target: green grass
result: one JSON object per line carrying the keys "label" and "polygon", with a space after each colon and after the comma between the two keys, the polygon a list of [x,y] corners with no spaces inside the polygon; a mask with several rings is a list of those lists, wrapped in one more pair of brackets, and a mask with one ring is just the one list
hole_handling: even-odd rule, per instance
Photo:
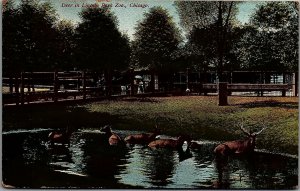
{"label": "green grass", "polygon": [[298,150],[298,98],[286,97],[287,98],[275,97],[271,98],[265,97],[229,97],[229,106],[218,106],[218,98],[214,96],[191,96],[189,97],[171,97],[142,99],[132,98],[126,98],[118,100],[109,100],[82,105],[68,106],[51,106],[45,107],[37,106],[20,109],[12,108],[4,109],[3,116],[3,128],[35,128],[37,127],[50,128],[62,127],[68,124],[74,126],[82,128],[86,127],[99,128],[105,124],[111,123],[114,129],[127,129],[134,130],[151,131],[155,125],[155,120],[162,131],[162,133],[175,136],[181,133],[189,134],[195,139],[202,139],[220,141],[239,139],[244,138],[243,134],[239,128],[239,124],[244,120],[244,127],[256,131],[261,129],[266,124],[267,128],[263,133],[258,136],[257,147],[273,151],[293,154],[297,154]]}

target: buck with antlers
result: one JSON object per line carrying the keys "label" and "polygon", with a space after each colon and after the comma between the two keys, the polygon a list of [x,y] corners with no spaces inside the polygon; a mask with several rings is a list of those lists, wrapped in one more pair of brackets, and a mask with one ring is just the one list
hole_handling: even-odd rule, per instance
{"label": "buck with antlers", "polygon": [[245,155],[253,153],[255,148],[256,136],[263,132],[266,128],[266,127],[263,123],[263,127],[260,131],[253,133],[246,131],[243,126],[243,121],[240,127],[240,129],[249,137],[244,140],[238,140],[226,142],[219,145],[214,149],[214,153],[215,153],[217,158],[228,157],[226,156],[233,155]]}

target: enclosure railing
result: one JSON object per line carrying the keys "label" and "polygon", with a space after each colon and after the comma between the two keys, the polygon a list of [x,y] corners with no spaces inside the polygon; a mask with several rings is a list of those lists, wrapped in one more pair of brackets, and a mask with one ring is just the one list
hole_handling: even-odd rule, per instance
{"label": "enclosure railing", "polygon": [[[127,75],[125,80],[116,83],[110,82],[103,82],[102,75],[91,72],[76,71],[68,72],[23,72],[19,75],[12,77],[3,77],[3,86],[2,93],[4,105],[9,104],[22,105],[34,102],[56,102],[64,100],[81,100],[105,98],[111,96],[135,96],[172,95],[202,94],[206,95],[209,93],[217,93],[219,88],[217,83],[211,83],[187,81],[176,82],[165,84],[159,82],[157,76],[153,77],[148,74],[144,81],[142,80],[142,73],[137,73],[141,76],[137,76],[135,72],[131,70]],[[227,94],[230,95],[234,92],[255,92],[259,96],[263,96],[265,92],[276,91],[281,92],[281,96],[286,96],[286,91],[295,91],[294,96],[297,96],[296,86],[296,82],[292,83],[270,84],[263,84],[259,83],[255,84],[249,83],[227,83]],[[151,89],[151,80],[155,81],[155,88]],[[189,88],[189,92],[185,91]]]}

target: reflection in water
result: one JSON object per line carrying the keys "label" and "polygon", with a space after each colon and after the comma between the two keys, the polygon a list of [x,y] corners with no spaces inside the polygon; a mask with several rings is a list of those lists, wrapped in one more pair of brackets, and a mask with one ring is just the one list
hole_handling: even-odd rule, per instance
{"label": "reflection in water", "polygon": [[[146,148],[142,146],[135,145],[128,154],[129,155],[128,162],[125,169],[121,172],[120,177],[120,182],[135,185],[142,185],[146,188],[164,188],[168,186],[173,184],[178,186],[178,182],[173,181],[175,175],[178,167],[180,168],[180,162],[192,157],[190,151],[179,151],[167,149],[159,148],[161,149],[154,149]],[[178,170],[181,171],[181,169]]]}
{"label": "reflection in water", "polygon": [[166,186],[167,184],[171,183],[171,179],[172,175],[173,174],[175,169],[174,169],[178,162],[177,160],[176,151],[165,149],[156,149],[158,150],[153,150],[151,154],[147,156],[145,165],[146,167],[146,176],[150,177],[150,183],[155,186],[160,187]]}
{"label": "reflection in water", "polygon": [[[114,189],[121,188],[192,188],[209,189],[213,188],[230,189],[288,189],[295,188],[298,183],[298,162],[297,158],[258,152],[250,158],[238,158],[230,157],[227,162],[217,163],[214,159],[212,152],[216,144],[206,143],[196,150],[175,151],[166,149],[152,149],[138,145],[130,148],[125,147],[119,148],[110,147],[102,134],[97,130],[92,129],[88,131],[77,131],[72,135],[70,147],[58,145],[51,147],[47,142],[47,136],[50,130],[34,131],[28,132],[24,131],[11,133],[7,132],[2,135],[3,141],[3,167],[2,171],[4,183],[21,188],[93,188],[110,188]],[[131,133],[119,131],[122,138]]]}
{"label": "reflection in water", "polygon": [[[292,172],[291,169],[298,169],[296,161],[284,156],[256,152],[250,157],[240,157],[238,158],[232,157],[227,161],[215,161],[215,165],[218,176],[218,180],[214,182],[214,187],[223,189],[230,188],[253,188],[260,189],[269,188],[278,189],[287,188],[287,185],[298,185],[297,181],[298,175]],[[288,188],[294,188],[293,186]]]}

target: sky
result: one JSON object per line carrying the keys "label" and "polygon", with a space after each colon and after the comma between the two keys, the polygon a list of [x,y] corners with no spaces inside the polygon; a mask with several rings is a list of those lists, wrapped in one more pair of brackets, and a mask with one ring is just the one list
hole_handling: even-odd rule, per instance
{"label": "sky", "polygon": [[[151,7],[156,6],[160,6],[168,10],[170,14],[173,18],[178,27],[180,27],[179,22],[179,17],[175,7],[173,5],[174,0],[44,0],[46,1],[50,1],[53,5],[57,12],[60,18],[63,19],[71,20],[75,23],[79,22],[80,20],[78,13],[82,10],[82,4],[93,4],[97,3],[100,7],[103,4],[113,4],[112,10],[118,18],[119,24],[119,28],[121,32],[127,33],[130,38],[133,39],[133,35],[135,31],[135,27],[139,21],[143,19],[143,14],[148,11]],[[241,23],[245,23],[249,21],[249,16],[253,11],[257,3],[258,2],[245,2],[239,5],[239,12],[237,16]],[[131,7],[132,3],[134,3],[147,6],[145,8],[139,7]],[[73,4],[72,7],[66,7],[65,8],[66,4]],[[122,4],[127,7],[115,7],[120,4]],[[74,3],[75,4],[79,3],[80,7],[74,7]],[[111,1],[108,3],[105,1]]]}

